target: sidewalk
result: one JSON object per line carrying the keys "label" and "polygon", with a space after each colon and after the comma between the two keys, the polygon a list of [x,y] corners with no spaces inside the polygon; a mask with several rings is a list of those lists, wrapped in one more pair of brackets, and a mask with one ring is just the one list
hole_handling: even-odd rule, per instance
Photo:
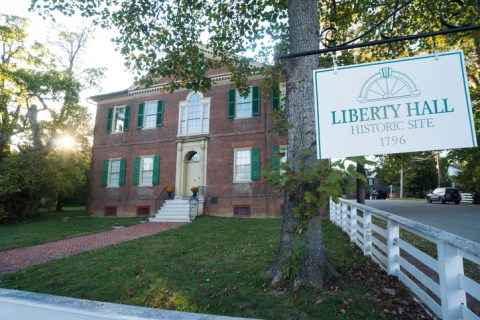
{"label": "sidewalk", "polygon": [[0,251],[0,275],[16,272],[24,268],[43,263],[53,259],[61,258],[82,252],[99,248],[142,237],[150,235],[174,228],[187,223],[167,222],[148,222],[120,229],[87,235],[47,243],[33,246],[25,247],[2,251]]}

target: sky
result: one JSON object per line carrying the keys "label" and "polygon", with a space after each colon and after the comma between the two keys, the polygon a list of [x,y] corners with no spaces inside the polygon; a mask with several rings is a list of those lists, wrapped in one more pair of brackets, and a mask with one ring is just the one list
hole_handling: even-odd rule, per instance
{"label": "sky", "polygon": [[[83,63],[83,67],[105,67],[108,69],[104,78],[101,82],[102,90],[94,89],[83,93],[83,99],[82,104],[87,105],[87,102],[94,113],[95,107],[91,103],[86,101],[86,98],[97,94],[123,90],[129,87],[133,82],[133,74],[127,71],[124,64],[121,54],[115,51],[115,45],[109,40],[115,35],[114,31],[110,31],[99,29],[94,32],[95,37],[88,46],[82,58]],[[47,34],[52,34],[52,21],[45,20],[36,13],[27,11],[30,5],[30,0],[0,0],[0,13],[4,14],[15,15],[27,18],[31,21],[28,33],[31,39],[37,40],[44,43]],[[57,21],[72,31],[78,30],[82,25],[83,21],[81,17],[67,18],[60,14],[56,14]]]}

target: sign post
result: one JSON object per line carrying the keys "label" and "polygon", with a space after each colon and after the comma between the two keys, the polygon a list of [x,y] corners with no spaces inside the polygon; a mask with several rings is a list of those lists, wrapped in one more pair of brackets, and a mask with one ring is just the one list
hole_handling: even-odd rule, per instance
{"label": "sign post", "polygon": [[470,147],[476,147],[477,144],[463,55],[462,51],[454,51],[445,53],[401,59],[338,67],[337,69],[320,69],[314,71],[316,127],[317,131],[317,152],[320,159],[354,156],[410,152]]}

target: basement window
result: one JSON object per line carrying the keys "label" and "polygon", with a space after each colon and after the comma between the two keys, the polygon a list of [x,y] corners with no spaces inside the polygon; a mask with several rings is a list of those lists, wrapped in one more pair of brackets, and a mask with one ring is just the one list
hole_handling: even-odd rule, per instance
{"label": "basement window", "polygon": [[234,216],[237,217],[249,217],[250,215],[250,206],[242,205],[240,206],[234,206]]}
{"label": "basement window", "polygon": [[105,216],[115,216],[117,215],[116,211],[117,207],[115,206],[106,206],[105,209]]}
{"label": "basement window", "polygon": [[143,217],[148,216],[146,217],[150,216],[150,207],[146,206],[141,206],[137,207],[137,216],[141,216]]}

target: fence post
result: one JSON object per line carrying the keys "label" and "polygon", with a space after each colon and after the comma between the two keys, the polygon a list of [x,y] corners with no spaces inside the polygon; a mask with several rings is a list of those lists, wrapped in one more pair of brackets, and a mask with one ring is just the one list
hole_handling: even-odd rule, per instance
{"label": "fence post", "polygon": [[335,219],[336,225],[341,227],[342,211],[341,200],[340,198],[338,204],[335,204],[335,211],[336,221]]}
{"label": "fence post", "polygon": [[341,217],[342,215],[341,222],[341,227],[343,232],[347,232],[347,213],[348,212],[347,205],[344,201],[342,204],[342,210]]}
{"label": "fence post", "polygon": [[329,198],[330,203],[330,207],[329,205],[330,211],[330,219],[334,224],[338,225],[338,210],[337,205],[332,199],[332,197]]}
{"label": "fence post", "polygon": [[333,221],[334,221],[334,214],[333,216],[334,210],[334,205],[332,199],[332,197],[329,197],[329,212],[330,220]]}
{"label": "fence post", "polygon": [[459,281],[460,276],[464,274],[463,261],[463,257],[457,253],[457,248],[442,241],[442,242],[437,243],[437,247],[439,268],[439,277],[441,305],[443,319],[459,319],[462,317],[461,304],[466,305],[466,295],[465,291],[461,289]]}
{"label": "fence post", "polygon": [[334,208],[335,212],[334,210],[335,219],[334,221],[337,226],[341,226],[341,204],[340,199],[338,204],[334,203],[335,209]]}
{"label": "fence post", "polygon": [[389,219],[387,221],[387,260],[388,260],[387,264],[388,274],[394,276],[398,276],[400,270],[400,266],[398,260],[399,255],[400,257],[400,248],[398,243],[399,235],[400,237],[399,231],[400,229],[398,223]]}
{"label": "fence post", "polygon": [[357,235],[357,210],[356,206],[352,205],[351,208],[350,217],[351,215],[350,224],[350,228],[349,232],[350,238],[350,242],[354,243],[356,239]]}
{"label": "fence post", "polygon": [[364,210],[364,218],[363,216],[364,222],[364,237],[363,241],[364,245],[364,255],[371,255],[372,243],[372,222],[371,224],[372,217],[371,212],[368,210]]}

